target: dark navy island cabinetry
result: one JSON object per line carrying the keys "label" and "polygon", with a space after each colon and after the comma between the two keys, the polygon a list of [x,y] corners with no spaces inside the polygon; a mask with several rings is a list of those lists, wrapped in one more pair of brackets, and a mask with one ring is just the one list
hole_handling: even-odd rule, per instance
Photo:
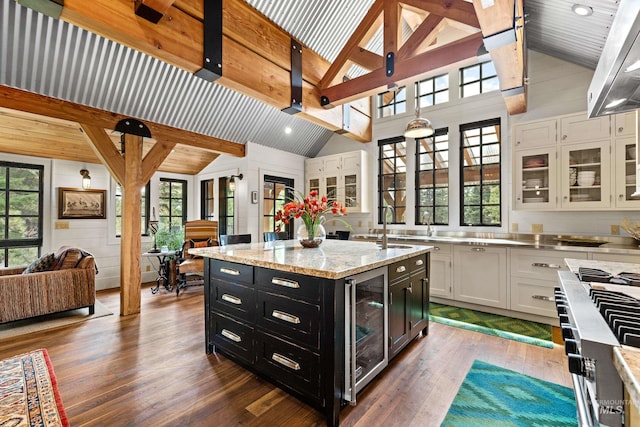
{"label": "dark navy island cabinetry", "polygon": [[[207,353],[217,352],[266,379],[325,413],[328,426],[339,425],[340,407],[346,404],[345,397],[349,385],[345,383],[345,366],[350,357],[349,339],[345,337],[345,316],[349,315],[349,298],[345,296],[345,284],[360,273],[382,267],[389,270],[388,278],[391,284],[393,262],[406,264],[407,274],[395,277],[403,281],[403,298],[394,297],[393,305],[400,306],[403,300],[408,306],[402,310],[406,315],[408,334],[401,347],[389,352],[394,355],[422,330],[426,335],[428,324],[428,247],[412,247],[405,252],[396,251],[390,254],[373,253],[371,260],[360,253],[359,262],[364,260],[370,264],[340,268],[329,257],[322,262],[323,270],[318,269],[318,260],[308,261],[306,265],[277,264],[272,261],[260,261],[266,256],[262,247],[256,250],[258,244],[236,246],[234,255],[199,251],[198,254],[209,257],[205,263],[205,329]],[[299,253],[294,241],[286,246],[286,258]],[[355,250],[370,249],[361,242],[353,242]],[[246,256],[241,256],[241,246],[246,247]]]}

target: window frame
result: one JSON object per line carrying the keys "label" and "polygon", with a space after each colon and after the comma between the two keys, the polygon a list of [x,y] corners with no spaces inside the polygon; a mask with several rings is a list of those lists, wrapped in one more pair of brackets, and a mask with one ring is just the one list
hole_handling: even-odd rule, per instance
{"label": "window frame", "polygon": [[[200,184],[201,190],[200,194],[201,202],[201,206],[200,219],[207,220],[215,220],[215,179],[209,179],[207,180],[202,180]],[[211,202],[211,209],[209,212],[209,202]],[[209,190],[209,184],[211,185]]]}
{"label": "window frame", "polygon": [[[502,132],[501,117],[494,118],[470,123],[460,124],[459,132],[460,136],[459,159],[460,159],[459,166],[460,177],[459,223],[461,227],[501,227],[503,218],[503,192],[502,169],[503,155]],[[464,159],[464,152],[465,148],[464,143],[464,132],[473,129],[480,129],[480,144],[478,145],[481,156],[479,175],[480,180],[478,185],[480,192],[478,197],[480,212],[480,223],[467,223],[464,221],[465,217],[465,206],[477,206],[475,205],[465,205],[465,189],[464,172],[465,168]],[[495,206],[495,204],[489,204],[484,202],[484,173],[482,159],[482,149],[486,146],[496,144],[499,146],[498,176],[497,183],[499,191],[499,197],[498,210],[499,220],[497,224],[485,223],[483,217],[483,211],[486,206]],[[492,142],[485,145],[482,142],[483,137],[482,128],[496,125],[498,129],[497,135],[499,139],[497,143]]]}
{"label": "window frame", "polygon": [[[225,177],[220,177],[218,183],[219,189],[218,225],[219,235],[235,234],[235,221],[236,223],[235,214],[235,194],[229,188],[229,178]],[[228,216],[228,211],[229,203],[231,203],[232,210],[232,214]],[[229,233],[229,218],[232,218],[231,233]]]}
{"label": "window frame", "polygon": [[[405,152],[404,156],[405,160],[405,185],[404,189],[405,195],[405,205],[397,205],[397,198],[394,198],[392,217],[392,221],[386,223],[391,224],[406,225],[406,220],[401,222],[397,221],[398,217],[398,208],[404,208],[404,212],[406,216],[407,187],[407,149],[405,137],[401,136],[378,140],[378,224],[382,224],[383,222],[382,218],[385,213],[384,194],[385,190],[382,189],[383,185],[384,176],[389,174],[384,174],[383,162],[385,158],[383,155],[384,146],[392,144],[405,143]],[[394,155],[394,168],[393,179],[394,183],[398,182],[397,159],[402,156]],[[398,191],[394,186],[394,192]],[[397,149],[393,151],[397,154]]]}
{"label": "window frame", "polygon": [[[4,226],[3,235],[8,238],[0,238],[0,249],[3,253],[3,267],[9,267],[9,253],[12,249],[19,248],[36,248],[38,258],[41,254],[41,249],[43,244],[44,226],[44,165],[22,163],[16,162],[0,161],[0,167],[5,168],[5,182],[6,186],[2,189],[5,193],[5,211],[0,213],[0,217],[4,218]],[[13,190],[16,191],[34,193],[38,193],[38,236],[34,238],[9,239],[9,218],[24,215],[10,215],[10,196],[11,190],[10,185],[11,181],[10,176],[10,170],[13,168],[28,169],[38,171],[38,190]],[[34,215],[28,215],[28,217],[34,217]]]}
{"label": "window frame", "polygon": [[[382,119],[386,119],[407,113],[407,102],[408,90],[406,86],[403,86],[394,90],[390,90],[377,94],[376,98],[377,104],[377,110],[376,117],[378,120]],[[383,113],[382,113],[384,109],[392,106],[393,113],[384,117]],[[384,103],[384,99],[383,97],[387,94],[393,94],[392,99],[388,103]],[[398,94],[402,92],[404,90],[404,99],[399,101],[397,99]],[[398,107],[400,104],[404,104],[404,111],[398,112]]]}
{"label": "window frame", "polygon": [[[182,228],[187,218],[187,200],[188,184],[187,180],[176,179],[174,178],[161,177],[158,188],[158,204],[161,205],[161,201],[167,199],[167,198],[161,196],[160,186],[164,183],[170,183],[169,193],[171,196],[171,191],[173,184],[178,184],[182,186],[182,192],[181,203],[182,207],[181,224]],[[161,211],[159,207],[158,212],[158,220],[161,227],[164,223],[162,218],[168,218],[168,224],[170,229],[174,216],[172,213],[172,202],[173,198],[169,196],[169,216],[161,215]]]}
{"label": "window frame", "polygon": [[[150,207],[150,180],[145,186],[145,193],[142,197],[143,206],[144,210],[144,215],[141,211],[142,223],[142,228],[141,236],[150,236],[149,230],[150,212],[151,208]],[[115,182],[114,193],[114,228],[116,238],[121,238],[121,233],[118,233],[118,229],[117,224],[118,218],[122,218],[122,212],[118,216],[117,201],[118,197],[122,198],[122,186],[117,182]],[[120,195],[118,195],[118,188],[120,188]],[[122,203],[119,204],[122,206]]]}
{"label": "window frame", "polygon": [[[448,138],[449,134],[449,130],[446,126],[445,128],[436,129],[433,135],[427,138],[423,138],[415,139],[415,185],[414,192],[415,216],[414,221],[415,225],[423,225],[421,211],[429,210],[431,220],[430,225],[441,225],[445,226],[449,225],[450,203],[450,197],[451,193],[450,188],[451,184],[450,179],[450,163],[451,143]],[[440,152],[446,150],[435,150],[435,137],[443,135],[447,135],[448,142],[447,153],[447,168],[439,168],[435,167],[435,158],[433,168],[424,170],[420,169],[420,155]],[[436,205],[435,188],[442,188],[436,186],[436,175],[438,170],[447,170],[447,201],[446,205],[447,211],[447,222],[437,222],[435,213],[436,207],[442,207],[445,205]],[[422,205],[419,203],[420,199],[420,190],[429,189],[433,189],[434,195],[432,205]],[[430,187],[420,187],[420,176],[421,172],[428,172],[432,171],[432,179],[433,185]],[[423,140],[433,140],[433,150],[425,153],[421,153],[419,147]]]}
{"label": "window frame", "polygon": [[[499,87],[499,78],[496,70],[495,74],[487,76],[484,76],[483,69],[483,65],[489,63],[493,63],[492,59],[487,61],[479,62],[479,63],[464,67],[459,68],[459,85],[460,99],[478,95],[485,93],[493,92],[495,90],[489,91],[485,91],[484,86],[485,82],[490,79],[497,78],[498,80],[498,91]],[[464,79],[464,71],[475,67],[479,68],[478,74],[478,78],[471,81],[465,82]],[[479,83],[479,93],[472,95],[465,96],[464,92],[464,88],[477,82]],[[495,71],[495,63],[493,67]]]}
{"label": "window frame", "polygon": [[[295,188],[295,182],[293,178],[288,178],[269,175],[264,175],[263,180],[263,209],[262,218],[263,232],[275,232],[277,227],[275,223],[275,214],[277,211],[277,207],[276,200],[279,200],[275,194],[273,198],[267,198],[264,194],[264,184],[269,183],[285,185],[285,197],[283,205],[294,200],[294,193],[293,188]],[[281,232],[286,232],[289,239],[293,239],[293,227],[291,222],[288,224],[283,224],[284,227],[281,227]],[[274,211],[269,215],[264,208],[266,200],[274,200]],[[272,229],[264,229],[264,220],[269,217],[274,219],[270,222],[274,225]]]}
{"label": "window frame", "polygon": [[[450,96],[447,97],[447,101],[440,102],[436,102],[436,95],[440,93],[447,92],[447,94],[450,90],[449,72],[437,75],[414,82],[414,87],[415,109],[427,108],[446,103],[450,101]],[[436,90],[435,80],[442,77],[447,77],[447,85],[446,89]],[[431,80],[433,91],[422,94],[420,92],[420,85]],[[432,95],[433,100],[432,104],[427,106],[422,107],[420,102],[421,98],[425,98]]]}

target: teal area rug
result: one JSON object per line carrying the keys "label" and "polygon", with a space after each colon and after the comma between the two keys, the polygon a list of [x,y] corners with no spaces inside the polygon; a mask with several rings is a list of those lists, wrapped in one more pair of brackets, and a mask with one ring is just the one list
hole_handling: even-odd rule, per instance
{"label": "teal area rug", "polygon": [[441,426],[448,427],[491,426],[528,427],[532,426],[559,427],[577,426],[576,409],[573,390],[569,388],[525,375],[480,361],[476,360],[464,380]]}
{"label": "teal area rug", "polygon": [[552,326],[539,323],[504,316],[481,312],[464,308],[460,308],[436,303],[430,303],[430,320],[436,322],[448,325],[504,338],[548,348],[553,348],[552,333]]}

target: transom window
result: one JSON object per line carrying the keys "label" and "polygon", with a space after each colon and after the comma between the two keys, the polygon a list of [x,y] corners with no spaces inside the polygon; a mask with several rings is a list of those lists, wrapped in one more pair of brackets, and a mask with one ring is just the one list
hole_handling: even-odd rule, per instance
{"label": "transom window", "polygon": [[480,122],[460,125],[461,145],[461,218],[460,222],[462,226],[501,226],[501,163],[500,118]]}
{"label": "transom window", "polygon": [[499,89],[499,82],[495,68],[492,61],[489,61],[466,67],[460,69],[460,96],[463,98],[497,90]]}
{"label": "transom window", "polygon": [[416,208],[415,221],[416,225],[427,224],[447,225],[449,221],[449,145],[448,128],[437,129],[432,137],[415,140],[416,148]]}
{"label": "transom window", "polygon": [[160,178],[159,189],[159,227],[174,231],[180,230],[186,220],[187,208],[187,181],[167,178]]}
{"label": "transom window", "polygon": [[444,74],[423,80],[415,83],[416,105],[419,108],[429,107],[438,104],[449,102],[449,78],[448,74]]}
{"label": "transom window", "polygon": [[[379,149],[379,169],[378,190],[379,222],[381,225],[383,216],[386,215],[388,223],[401,224],[405,224],[406,202],[406,143],[404,137],[397,137],[378,141]],[[386,205],[393,208],[392,213],[385,209]]]}
{"label": "transom window", "polygon": [[[142,235],[148,235],[148,226],[150,205],[149,201],[150,187],[150,183],[149,183],[141,190],[141,215]],[[120,184],[116,183],[115,196],[115,223],[116,237],[120,237],[122,230],[122,190]]]}
{"label": "transom window", "polygon": [[406,87],[402,87],[394,91],[389,91],[379,94],[378,95],[378,113],[377,117],[380,118],[389,117],[404,113],[406,112]]}
{"label": "transom window", "polygon": [[6,162],[0,162],[0,265],[5,267],[26,265],[39,257],[43,239],[43,166]]}

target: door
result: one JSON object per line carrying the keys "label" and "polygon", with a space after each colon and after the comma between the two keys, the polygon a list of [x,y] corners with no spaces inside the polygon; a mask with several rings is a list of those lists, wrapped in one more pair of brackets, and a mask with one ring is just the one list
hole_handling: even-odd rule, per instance
{"label": "door", "polygon": [[294,180],[292,178],[280,177],[268,175],[264,175],[262,209],[263,216],[262,225],[262,232],[276,232],[274,231],[286,232],[288,239],[293,238],[293,228],[291,223],[287,224],[275,223],[275,215],[277,211],[282,210],[285,204],[293,199]]}
{"label": "door", "polygon": [[556,167],[556,149],[554,147],[531,150],[515,151],[514,179],[515,209],[522,209],[535,210],[552,209],[556,207],[557,198],[556,189],[557,188],[556,179],[557,174]]}
{"label": "door", "polygon": [[609,140],[569,145],[561,147],[561,163],[560,174],[562,190],[562,198],[561,202],[562,208],[582,209],[607,208],[611,205],[610,198],[611,190]]}

